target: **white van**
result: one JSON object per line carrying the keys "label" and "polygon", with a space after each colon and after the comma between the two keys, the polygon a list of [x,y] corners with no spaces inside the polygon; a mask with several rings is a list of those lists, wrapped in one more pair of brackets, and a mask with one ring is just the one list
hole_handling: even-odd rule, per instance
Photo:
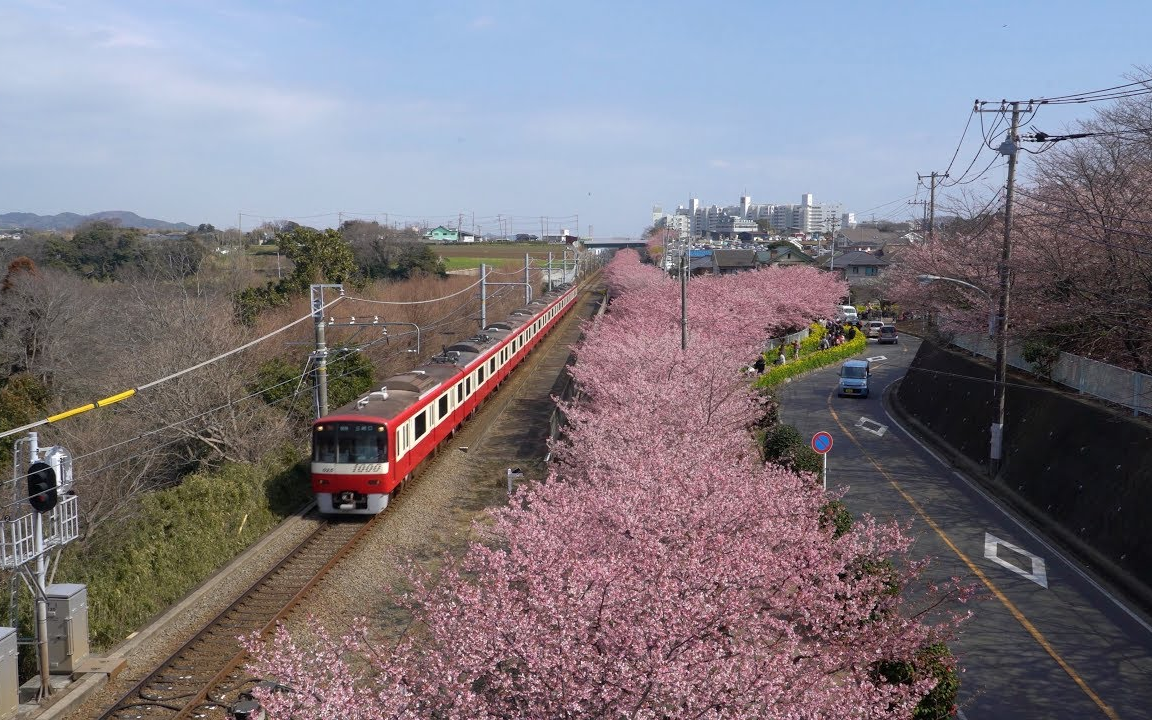
{"label": "white van", "polygon": [[844,324],[854,324],[858,322],[859,318],[855,307],[850,305],[842,305],[838,307],[837,320]]}

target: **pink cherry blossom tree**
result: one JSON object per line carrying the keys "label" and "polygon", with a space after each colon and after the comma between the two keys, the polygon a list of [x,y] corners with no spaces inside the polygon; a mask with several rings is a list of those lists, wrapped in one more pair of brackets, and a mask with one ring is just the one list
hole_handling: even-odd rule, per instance
{"label": "pink cherry blossom tree", "polygon": [[[1104,109],[1078,129],[1089,136],[1056,144],[1028,160],[1028,176],[1017,184],[1013,211],[1011,276],[1008,330],[1011,341],[1038,341],[1063,350],[1147,373],[1152,371],[1152,325],[1147,320],[1152,303],[1152,203],[1146,188],[1152,180],[1151,142],[1146,129],[1152,121],[1152,109],[1140,101],[1131,98]],[[900,255],[900,263],[890,274],[891,288],[885,293],[909,309],[932,309],[946,331],[975,332],[986,328],[990,302],[978,293],[952,283],[916,284],[917,275],[930,274],[962,279],[984,289],[996,304],[1000,294],[999,265],[1003,244],[1003,194],[994,196],[979,213],[939,234],[936,242],[916,247]]]}
{"label": "pink cherry blossom tree", "polygon": [[877,663],[912,659],[920,648],[947,637],[957,619],[943,603],[951,591],[920,588],[914,604],[901,589],[916,584],[924,566],[907,555],[910,541],[903,528],[865,518],[838,537],[822,518],[826,499],[814,478],[762,463],[746,430],[760,403],[736,369],[769,330],[824,315],[842,290],[842,283],[808,272],[778,271],[691,282],[697,330],[687,353],[680,350],[676,315],[667,308],[676,286],[652,275],[633,256],[621,252],[607,270],[616,288],[625,288],[607,315],[588,327],[573,369],[583,394],[565,407],[570,423],[566,438],[553,445],[557,462],[547,481],[521,491],[510,505],[492,513],[497,544],[475,544],[439,577],[420,576],[409,605],[423,630],[391,651],[371,646],[363,626],[337,640],[315,627],[310,642],[280,634],[267,652],[253,643],[254,671],[296,686],[296,693],[260,695],[273,717],[308,719],[338,715],[354,702],[381,717],[507,718],[835,718],[906,717],[935,682],[884,683]]}

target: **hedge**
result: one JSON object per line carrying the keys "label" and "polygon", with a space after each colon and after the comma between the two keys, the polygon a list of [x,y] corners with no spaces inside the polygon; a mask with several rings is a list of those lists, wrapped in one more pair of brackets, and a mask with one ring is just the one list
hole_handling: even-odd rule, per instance
{"label": "hedge", "polygon": [[848,341],[841,345],[832,347],[826,350],[817,350],[809,354],[781,365],[772,365],[756,382],[756,388],[768,388],[776,385],[787,379],[809,371],[830,365],[863,352],[867,346],[867,336],[861,332],[857,332],[852,340]]}
{"label": "hedge", "polygon": [[102,527],[88,542],[69,545],[62,555],[58,576],[88,585],[90,642],[95,650],[111,647],[182,597],[305,503],[309,497],[306,472],[297,455],[285,450],[280,457],[258,464],[230,464],[215,470],[193,474],[174,487],[143,495],[133,517],[119,524]]}

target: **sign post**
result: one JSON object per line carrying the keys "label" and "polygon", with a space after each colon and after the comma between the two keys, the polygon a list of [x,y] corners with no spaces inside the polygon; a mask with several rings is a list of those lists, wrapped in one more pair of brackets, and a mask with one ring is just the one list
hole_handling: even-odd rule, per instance
{"label": "sign post", "polygon": [[813,435],[811,442],[811,446],[813,450],[822,456],[823,460],[822,485],[825,493],[827,489],[827,463],[828,453],[831,449],[833,445],[833,438],[827,431],[819,431]]}

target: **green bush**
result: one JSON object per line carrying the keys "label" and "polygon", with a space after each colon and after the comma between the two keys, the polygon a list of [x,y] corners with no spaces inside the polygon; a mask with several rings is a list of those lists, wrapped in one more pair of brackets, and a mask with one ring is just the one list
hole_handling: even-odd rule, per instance
{"label": "green bush", "polygon": [[822,457],[811,448],[809,444],[796,428],[790,425],[779,425],[765,433],[762,446],[763,456],[766,462],[772,462],[795,472],[820,473],[822,468]]}
{"label": "green bush", "polygon": [[825,504],[821,509],[820,527],[825,528],[830,525],[834,528],[833,537],[838,538],[851,530],[853,523],[853,519],[845,504],[837,499]]}
{"label": "green bush", "polygon": [[886,661],[875,664],[872,677],[877,681],[893,684],[909,684],[919,679],[930,677],[937,681],[936,686],[924,696],[913,712],[913,720],[939,720],[956,715],[956,700],[960,683],[959,676],[955,669],[955,659],[945,643],[935,643],[921,649],[912,661]]}
{"label": "green bush", "polygon": [[123,523],[106,525],[81,548],[79,542],[65,548],[57,576],[88,585],[90,640],[95,650],[110,647],[176,601],[259,538],[310,498],[305,474],[298,464],[298,459],[285,451],[280,458],[260,465],[228,465],[210,473],[189,475],[180,485],[142,496],[135,516]]}
{"label": "green bush", "polygon": [[832,347],[826,350],[818,350],[782,365],[774,365],[757,379],[756,386],[760,388],[769,388],[787,379],[821,367],[829,365],[864,351],[867,346],[867,337],[862,333],[854,333],[855,337],[841,345]]}
{"label": "green bush", "polygon": [[1049,344],[1043,340],[1035,339],[1029,339],[1024,342],[1022,350],[1022,356],[1025,361],[1031,364],[1036,374],[1045,379],[1051,381],[1055,363],[1059,360],[1061,352],[1059,348]]}
{"label": "green bush", "polygon": [[803,442],[802,437],[797,429],[790,425],[779,425],[767,433],[763,447],[765,460],[775,461],[788,455],[794,447],[800,446]]}

